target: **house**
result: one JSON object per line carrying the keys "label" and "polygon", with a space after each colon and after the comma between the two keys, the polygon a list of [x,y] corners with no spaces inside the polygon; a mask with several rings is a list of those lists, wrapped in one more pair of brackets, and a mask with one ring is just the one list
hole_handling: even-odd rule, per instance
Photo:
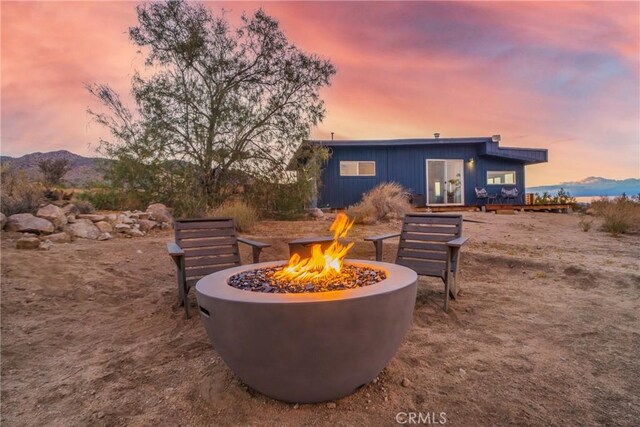
{"label": "house", "polygon": [[320,174],[320,184],[317,203],[318,207],[344,208],[360,201],[363,193],[384,182],[398,182],[412,193],[414,206],[447,206],[480,204],[476,197],[475,187],[485,188],[489,193],[500,194],[502,187],[511,188],[516,187],[521,195],[525,193],[525,165],[547,162],[548,154],[546,149],[535,149],[499,147],[500,135],[490,137],[377,140],[311,140],[303,142],[300,148],[327,147],[330,155]]}

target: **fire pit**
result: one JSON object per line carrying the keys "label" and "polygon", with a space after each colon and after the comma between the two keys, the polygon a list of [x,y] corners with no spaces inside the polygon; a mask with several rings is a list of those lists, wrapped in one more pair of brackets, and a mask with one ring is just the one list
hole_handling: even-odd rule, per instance
{"label": "fire pit", "polygon": [[[292,256],[288,263],[272,262],[241,266],[214,273],[201,279],[196,286],[197,300],[207,333],[215,348],[225,362],[245,384],[270,397],[288,402],[309,403],[336,399],[350,394],[376,377],[396,353],[411,322],[417,289],[417,274],[406,267],[379,262],[343,260],[351,245],[343,246],[338,242],[352,224],[346,223],[346,229],[335,230],[335,242],[330,246],[342,256],[334,258],[329,248],[323,252],[314,247],[312,256],[308,259]],[[346,273],[350,271],[365,272],[361,282]],[[317,286],[326,286],[319,292]]]}

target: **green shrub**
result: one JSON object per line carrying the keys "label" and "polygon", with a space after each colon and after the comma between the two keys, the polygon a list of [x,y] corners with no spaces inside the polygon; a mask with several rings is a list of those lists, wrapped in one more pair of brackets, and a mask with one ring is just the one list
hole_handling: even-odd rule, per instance
{"label": "green shrub", "polygon": [[77,196],[79,200],[85,201],[89,203],[99,210],[121,210],[134,209],[126,206],[126,198],[122,190],[106,187],[96,187],[84,191]]}
{"label": "green shrub", "polygon": [[603,198],[597,201],[591,203],[591,208],[595,213],[603,219],[602,229],[614,235],[623,234],[636,229],[640,224],[640,203],[623,195],[613,200]]}
{"label": "green shrub", "polygon": [[368,192],[364,194],[361,202],[351,207],[347,210],[347,214],[359,223],[372,223],[386,218],[390,216],[401,217],[412,208],[409,202],[409,193],[400,184],[393,182],[381,184],[375,187]]}
{"label": "green shrub", "polygon": [[44,187],[38,183],[33,183],[28,180],[22,171],[16,171],[7,166],[3,166],[0,172],[1,177],[0,194],[0,211],[7,216],[20,213],[36,213],[41,203],[45,202],[44,193]]}
{"label": "green shrub", "polygon": [[256,180],[245,187],[244,200],[251,201],[251,205],[259,207],[260,212],[263,216],[280,220],[296,220],[303,217],[310,198],[310,183],[306,180],[298,180],[294,182],[285,183],[279,182],[271,182],[264,180]]}
{"label": "green shrub", "polygon": [[534,193],[534,204],[538,205],[551,204],[570,204],[573,206],[577,206],[577,202],[575,198],[567,191],[562,188],[560,188],[555,196],[546,191],[541,195],[538,193]]}
{"label": "green shrub", "polygon": [[245,232],[251,231],[256,223],[258,218],[258,213],[256,209],[239,200],[228,200],[216,208],[208,212],[208,215],[214,217],[228,217],[233,218],[238,231]]}

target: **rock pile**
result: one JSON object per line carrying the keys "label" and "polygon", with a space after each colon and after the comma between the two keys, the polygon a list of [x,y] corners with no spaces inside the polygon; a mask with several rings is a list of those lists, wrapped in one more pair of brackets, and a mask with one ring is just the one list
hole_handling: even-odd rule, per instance
{"label": "rock pile", "polygon": [[61,207],[51,204],[40,207],[35,216],[29,213],[15,214],[8,217],[0,217],[3,230],[24,233],[17,243],[17,249],[35,249],[48,250],[55,243],[67,243],[76,238],[82,238],[102,241],[111,239],[115,236],[130,237],[142,237],[154,229],[172,228],[173,218],[171,211],[164,204],[151,204],[146,211],[127,211],[119,213],[99,214],[81,214],[76,206],[71,203]]}

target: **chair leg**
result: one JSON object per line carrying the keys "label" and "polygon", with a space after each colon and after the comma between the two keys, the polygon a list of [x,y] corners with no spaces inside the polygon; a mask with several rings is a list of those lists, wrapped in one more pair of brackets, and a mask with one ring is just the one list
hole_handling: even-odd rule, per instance
{"label": "chair leg", "polygon": [[183,303],[185,310],[185,314],[187,319],[190,318],[189,312],[188,295],[189,288],[185,286],[184,291],[184,296]]}
{"label": "chair leg", "polygon": [[451,275],[447,273],[445,280],[445,292],[444,311],[448,312],[449,295],[450,291],[450,279]]}
{"label": "chair leg", "polygon": [[181,282],[179,280],[178,285],[178,302],[181,307],[184,303],[184,295],[183,286]]}

